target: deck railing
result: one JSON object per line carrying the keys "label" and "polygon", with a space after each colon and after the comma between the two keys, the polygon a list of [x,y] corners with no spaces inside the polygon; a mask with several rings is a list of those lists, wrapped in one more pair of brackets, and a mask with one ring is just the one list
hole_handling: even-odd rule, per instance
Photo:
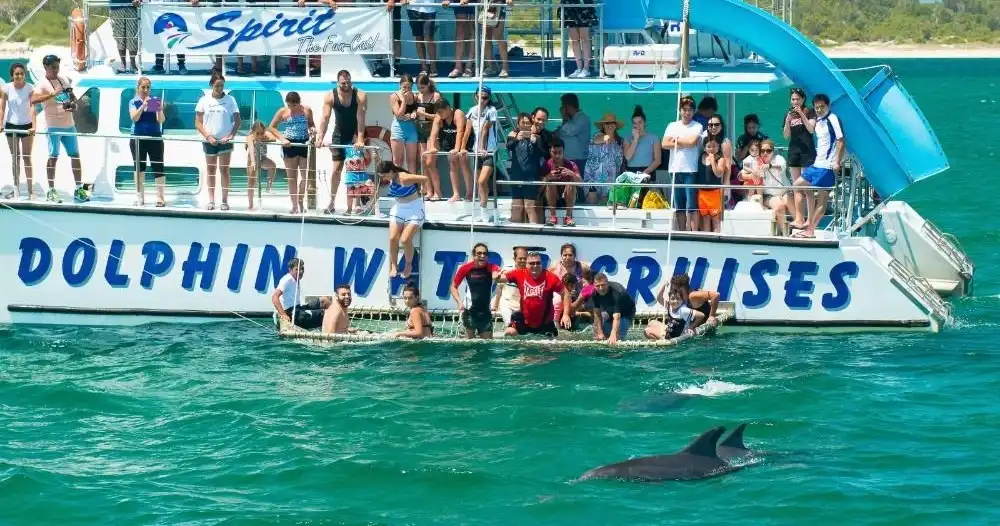
{"label": "deck railing", "polygon": [[[513,6],[472,2],[464,6],[455,1],[447,4],[414,0],[393,12],[393,24],[401,29],[392,38],[401,49],[390,54],[367,54],[364,60],[374,75],[396,77],[400,71],[413,74],[426,68],[443,76],[463,65],[460,75],[467,70],[477,76],[481,64],[491,76],[514,70],[519,74],[538,73],[532,76],[567,77],[566,62],[576,60],[570,54],[570,37],[565,22],[565,9],[594,9],[596,16],[587,41],[577,47],[592,58],[587,68],[594,76],[603,76],[604,37],[603,24],[604,4],[597,2],[563,6],[556,0],[519,1]],[[107,0],[87,0],[83,5],[83,19],[70,20],[70,31],[82,30],[88,41],[101,26],[106,15],[110,20],[114,42],[102,42],[106,58],[87,55],[91,46],[83,46],[80,69],[94,67],[100,60],[125,69],[130,64],[119,64],[118,48],[139,50],[138,73],[148,72],[161,66],[167,71],[177,71],[173,64],[181,64],[193,71],[192,63],[198,63],[197,70],[203,72],[213,67],[234,65],[236,72],[277,75],[330,76],[333,72],[321,72],[321,61],[317,55],[250,55],[236,51],[220,56],[191,52],[157,55],[153,65],[143,51],[141,14],[144,9],[164,6],[166,2],[152,2],[122,7]],[[428,41],[414,37],[411,25],[420,25],[409,12],[409,7],[436,7],[436,36]],[[215,6],[204,1],[198,5],[204,9],[297,7],[296,2],[271,2],[249,3],[240,1]],[[362,7],[385,9],[386,4],[378,2],[337,2],[337,8]],[[481,17],[488,10],[503,10],[503,19],[494,29]],[[472,9],[471,18],[458,20],[452,14],[455,7]],[[459,65],[454,52],[458,43],[466,50]],[[323,8],[326,4],[312,0],[301,9]],[[431,58],[429,48],[439,51]],[[76,43],[71,41],[71,50],[77,50]],[[526,37],[515,41],[513,36]]]}
{"label": "deck railing", "polygon": [[[281,201],[295,202],[288,180],[289,168],[276,153],[282,144],[267,141],[265,156],[253,158],[253,170],[246,149],[246,137],[238,136],[231,141],[233,145],[228,164],[228,178],[220,172],[210,179],[205,168],[205,157],[190,150],[197,143],[205,143],[203,139],[191,136],[141,137],[125,135],[76,134],[81,144],[84,183],[98,185],[95,201],[118,201],[137,191],[136,174],[140,166],[131,153],[139,141],[164,142],[164,179],[156,181],[154,167],[146,162],[141,185],[154,189],[160,184],[172,207],[188,208],[203,205],[208,184],[214,183],[215,192],[248,197],[247,206],[234,202],[234,209],[274,211],[284,207]],[[623,187],[660,191],[668,204],[672,203],[674,191],[685,189],[722,190],[726,197],[722,202],[727,202],[730,193],[772,193],[777,195],[796,191],[808,196],[815,192],[834,190],[825,218],[820,222],[820,228],[836,232],[841,231],[842,199],[836,193],[844,190],[840,183],[835,188],[777,186],[705,185],[662,182],[658,183],[620,183],[600,181],[510,181],[494,175],[485,209],[495,214],[487,222],[499,223],[495,213],[499,206],[499,199],[512,186],[545,188],[552,187],[596,189],[603,199],[588,203],[583,195],[572,207],[576,211],[586,205],[607,206],[611,211],[613,229],[628,205],[617,201],[609,203],[605,191]],[[328,149],[332,146],[352,146],[324,144],[322,148],[307,143],[306,164],[298,169],[300,176],[293,179],[305,181],[306,190],[295,192],[310,210],[318,210],[316,195],[330,195],[332,179]],[[369,173],[380,160],[389,158],[388,152],[373,146],[365,146],[371,154]],[[35,162],[34,185],[45,189],[41,162]],[[470,151],[464,159],[474,168],[478,154]],[[699,212],[699,208],[690,207],[684,210],[673,208],[659,212]],[[552,206],[542,198],[537,201],[536,207],[551,210]],[[360,210],[373,214],[376,199]],[[45,140],[37,139],[35,151],[44,150]],[[723,219],[734,211],[728,206],[720,211]],[[666,217],[654,210],[644,210],[660,219]],[[442,182],[448,176],[447,169],[439,172]],[[451,152],[436,152],[438,158],[450,156]],[[274,162],[274,168],[264,160],[268,157]],[[35,136],[44,137],[47,132],[36,132]],[[473,186],[478,174],[473,168]],[[41,161],[43,154],[32,156]],[[568,207],[560,207],[559,212],[565,212]],[[474,212],[479,205],[472,203]],[[273,186],[267,183],[273,177]]]}

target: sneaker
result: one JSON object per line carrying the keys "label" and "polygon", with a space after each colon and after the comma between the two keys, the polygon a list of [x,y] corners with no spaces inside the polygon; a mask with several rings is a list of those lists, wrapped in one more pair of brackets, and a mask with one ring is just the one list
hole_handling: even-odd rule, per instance
{"label": "sneaker", "polygon": [[185,75],[188,73],[188,72],[184,64],[179,64],[177,70],[178,74]]}
{"label": "sneaker", "polygon": [[580,69],[578,69],[571,73],[572,74],[567,75],[567,78],[577,78],[581,75],[579,74],[583,71]]}
{"label": "sneaker", "polygon": [[9,200],[15,198],[16,194],[16,188],[12,185],[5,185],[0,191],[0,199]]}
{"label": "sneaker", "polygon": [[74,202],[81,203],[89,202],[90,198],[89,194],[86,189],[82,186],[76,188],[73,195]]}
{"label": "sneaker", "polygon": [[52,188],[47,192],[46,197],[47,201],[57,203],[62,203],[62,199],[57,189]]}
{"label": "sneaker", "polygon": [[591,73],[589,69],[584,69],[579,71],[579,73],[576,78],[587,78],[591,77]]}

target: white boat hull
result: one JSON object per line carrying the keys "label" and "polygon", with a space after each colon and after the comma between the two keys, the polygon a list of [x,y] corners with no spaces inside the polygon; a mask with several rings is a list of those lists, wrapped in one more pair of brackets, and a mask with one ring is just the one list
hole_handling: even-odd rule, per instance
{"label": "white boat hull", "polygon": [[[386,221],[372,218],[356,225],[339,224],[335,218],[278,215],[133,209],[107,206],[22,203],[0,208],[4,228],[0,240],[0,323],[47,323],[132,325],[158,321],[209,321],[223,318],[268,317],[272,310],[270,296],[290,256],[303,257],[307,267],[302,289],[308,294],[330,294],[335,284],[348,283],[354,292],[355,306],[389,308],[405,280],[387,278]],[[918,328],[936,330],[943,320],[942,314],[887,269],[892,258],[871,239],[802,242],[788,239],[676,234],[669,248],[664,232],[504,226],[500,228],[443,222],[427,224],[420,239],[416,280],[430,309],[454,309],[447,287],[458,265],[467,260],[472,241],[488,243],[494,260],[508,265],[513,246],[537,247],[548,258],[557,257],[560,245],[572,239],[581,258],[627,287],[641,310],[655,310],[654,295],[674,271],[687,271],[696,287],[720,291],[723,300],[735,302],[737,325],[848,328]]]}

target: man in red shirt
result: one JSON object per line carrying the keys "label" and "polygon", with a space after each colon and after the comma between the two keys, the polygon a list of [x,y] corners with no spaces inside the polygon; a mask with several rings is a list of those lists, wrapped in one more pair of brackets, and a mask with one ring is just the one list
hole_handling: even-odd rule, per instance
{"label": "man in red shirt", "polygon": [[[511,323],[504,333],[508,336],[515,336],[527,334],[540,334],[552,337],[557,336],[558,330],[554,322],[553,301],[553,294],[561,294],[564,305],[569,305],[571,300],[568,291],[556,275],[542,267],[541,256],[538,252],[530,252],[527,259],[527,268],[512,270],[498,277],[498,282],[511,282],[517,284],[520,294],[520,312],[512,315]],[[569,309],[564,309],[560,322],[563,328],[569,329],[573,325],[569,316]]]}
{"label": "man in red shirt", "polygon": [[[477,243],[472,249],[473,260],[460,266],[456,273],[450,289],[451,294],[457,305],[466,333],[466,337],[470,339],[478,337],[484,339],[492,339],[494,317],[490,305],[494,280],[500,276],[500,267],[487,261],[489,252],[486,243]],[[468,306],[459,293],[458,288],[464,280],[468,285]]]}

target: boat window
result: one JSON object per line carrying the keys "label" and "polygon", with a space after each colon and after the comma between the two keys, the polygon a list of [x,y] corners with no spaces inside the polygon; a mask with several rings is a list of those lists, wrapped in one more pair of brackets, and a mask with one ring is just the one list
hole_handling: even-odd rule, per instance
{"label": "boat window", "polygon": [[[199,89],[154,89],[151,95],[161,97],[165,104],[165,120],[163,128],[165,134],[178,133],[189,134],[195,132],[195,109],[198,102],[205,92]],[[240,109],[241,131],[244,135],[250,128],[254,120],[262,120],[266,126],[274,114],[283,104],[281,94],[276,91],[233,90],[229,94],[235,98]],[[122,91],[120,98],[120,108],[119,127],[121,133],[129,133],[132,125],[129,113],[128,105],[135,95],[135,90],[130,88]]]}
{"label": "boat window", "polygon": [[281,94],[276,91],[252,90],[234,90],[229,93],[235,98],[240,109],[241,124],[240,128],[241,134],[247,134],[255,120],[261,120],[265,126],[269,124],[274,115],[284,104]]}
{"label": "boat window", "polygon": [[100,101],[100,91],[96,88],[91,88],[78,97],[77,109],[73,113],[74,122],[78,133],[85,134],[93,134],[98,132],[98,121]]}
{"label": "boat window", "polygon": [[[153,89],[150,95],[162,98],[164,105],[165,121],[163,125],[164,134],[189,134],[195,131],[195,108],[199,99],[205,94],[201,89]],[[121,133],[129,133],[132,125],[128,107],[130,102],[135,96],[135,89],[129,88],[122,90],[120,98],[120,108],[119,127]]]}
{"label": "boat window", "polygon": [[[164,172],[166,179],[166,193],[179,193],[192,194],[198,191],[200,180],[200,167],[164,165]],[[129,164],[118,166],[115,173],[115,184],[116,190],[124,192],[135,192],[134,170],[136,166]],[[242,195],[246,193],[247,177],[247,172],[245,168],[239,167],[231,167],[231,174],[232,179],[231,186],[234,194]],[[278,169],[273,186],[273,192],[288,192],[287,181],[284,169]],[[145,184],[149,188],[155,188],[155,181],[152,173],[147,170],[144,174],[146,180]],[[236,145],[237,151],[238,152],[242,145]],[[267,182],[260,180],[261,185]]]}

